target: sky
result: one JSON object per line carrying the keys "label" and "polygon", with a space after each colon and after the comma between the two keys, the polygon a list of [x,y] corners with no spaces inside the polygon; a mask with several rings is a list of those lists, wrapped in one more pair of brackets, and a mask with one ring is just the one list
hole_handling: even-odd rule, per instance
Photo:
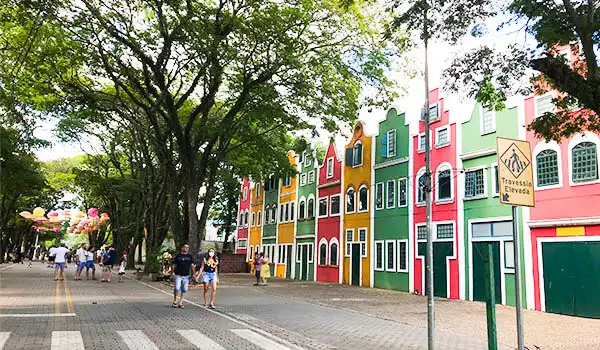
{"label": "sky", "polygon": [[[442,73],[444,69],[448,67],[453,57],[457,54],[479,46],[485,43],[489,45],[491,43],[499,49],[505,48],[512,43],[517,43],[530,47],[535,45],[534,40],[523,32],[518,30],[519,24],[508,26],[498,32],[494,29],[507,18],[497,17],[490,20],[486,23],[489,29],[487,34],[478,38],[468,36],[458,46],[452,46],[446,43],[432,42],[429,47],[429,61],[430,89],[441,88],[440,96],[445,98],[445,105],[450,112],[451,119],[458,121],[469,117],[475,102],[466,100],[459,96],[451,95],[443,91]],[[41,161],[70,157],[88,152],[95,153],[99,146],[92,139],[85,137],[74,143],[60,143],[53,133],[55,122],[50,121],[39,128],[36,132],[36,136],[48,140],[52,143],[51,147],[37,150],[36,154]],[[391,73],[393,79],[402,83],[406,89],[407,93],[396,100],[389,106],[398,106],[401,111],[406,112],[407,120],[417,120],[424,101],[424,82],[422,74],[411,80],[407,81],[403,74]],[[372,135],[376,134],[378,130],[378,123],[385,119],[386,110],[376,109],[371,112],[364,108],[359,115],[359,120],[364,121],[367,134]],[[422,47],[417,46],[414,50],[408,53],[416,69],[422,73],[424,64],[424,51]],[[334,136],[336,146],[339,150],[345,146],[351,133],[351,128]],[[326,146],[331,136],[323,130],[318,139]],[[417,126],[415,122],[410,126]]]}

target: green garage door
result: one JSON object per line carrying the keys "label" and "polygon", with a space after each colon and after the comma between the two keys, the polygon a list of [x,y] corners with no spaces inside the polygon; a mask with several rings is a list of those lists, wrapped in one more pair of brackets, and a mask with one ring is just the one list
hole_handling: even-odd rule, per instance
{"label": "green garage door", "polygon": [[600,318],[600,242],[544,242],[542,246],[545,299],[546,311],[554,313],[595,318]]}
{"label": "green garage door", "polygon": [[[433,242],[433,260],[434,269],[433,267],[434,279],[434,296],[448,298],[447,289],[448,284],[447,267],[447,256],[453,256],[453,242],[445,242]],[[418,253],[421,257],[426,255],[426,243],[420,242],[418,245]],[[427,274],[425,271],[425,286],[427,283]],[[425,264],[425,260],[423,260],[423,264]]]}
{"label": "green garage door", "polygon": [[502,303],[500,256],[500,242],[472,242],[472,262],[473,269],[472,273],[473,289],[473,300],[478,301],[486,301],[486,261],[488,260],[489,252],[488,248],[491,244],[493,252],[494,274],[495,297],[497,305]]}

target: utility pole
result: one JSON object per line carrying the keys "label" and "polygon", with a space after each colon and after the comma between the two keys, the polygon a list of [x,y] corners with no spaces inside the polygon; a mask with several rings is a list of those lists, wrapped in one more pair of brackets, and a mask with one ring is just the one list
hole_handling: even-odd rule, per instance
{"label": "utility pole", "polygon": [[434,297],[433,272],[433,246],[432,223],[432,191],[431,160],[430,137],[429,90],[428,55],[428,20],[427,13],[429,5],[427,0],[425,0],[425,5],[423,10],[424,22],[424,27],[423,34],[425,53],[425,66],[424,70],[425,90],[424,122],[425,126],[425,179],[424,190],[426,205],[426,232],[427,236],[426,249],[426,281],[428,328],[428,349],[431,350],[435,349],[435,320]]}

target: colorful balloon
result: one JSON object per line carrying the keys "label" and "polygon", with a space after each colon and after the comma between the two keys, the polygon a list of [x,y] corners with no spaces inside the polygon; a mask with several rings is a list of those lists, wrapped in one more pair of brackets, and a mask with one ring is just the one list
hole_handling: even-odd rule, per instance
{"label": "colorful balloon", "polygon": [[45,210],[44,209],[40,207],[36,207],[33,211],[33,217],[36,218],[40,218],[44,216],[45,212]]}

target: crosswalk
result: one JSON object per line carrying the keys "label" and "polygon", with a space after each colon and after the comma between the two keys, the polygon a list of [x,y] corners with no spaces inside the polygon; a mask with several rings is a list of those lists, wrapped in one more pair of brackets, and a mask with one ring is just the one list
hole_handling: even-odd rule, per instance
{"label": "crosswalk", "polygon": [[[291,350],[293,349],[276,341],[264,335],[249,329],[230,329],[231,336],[237,338],[237,342],[242,341],[246,341],[264,350]],[[63,349],[76,350],[85,350],[84,340],[80,331],[52,331],[50,350],[59,350]],[[142,330],[125,330],[116,332],[129,350],[161,350]],[[194,329],[183,329],[176,332],[197,349],[216,350],[225,350],[225,348],[198,330]],[[10,332],[0,332],[0,350],[9,342],[9,338],[19,336]],[[231,348],[235,341],[229,341],[228,348]]]}

